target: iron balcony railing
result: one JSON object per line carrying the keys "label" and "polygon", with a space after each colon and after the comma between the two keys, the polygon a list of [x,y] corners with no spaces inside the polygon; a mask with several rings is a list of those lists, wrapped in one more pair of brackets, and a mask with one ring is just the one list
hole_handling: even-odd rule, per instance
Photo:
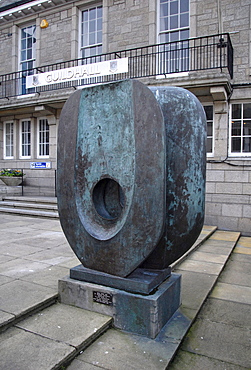
{"label": "iron balcony railing", "polygon": [[[7,98],[25,94],[36,93],[53,90],[92,84],[119,80],[127,78],[136,79],[147,77],[165,76],[171,74],[176,73],[209,70],[214,70],[227,71],[232,79],[233,75],[233,49],[229,34],[225,33],[203,37],[192,38],[180,41],[153,45],[109,53],[47,65],[28,70],[10,73],[0,76],[0,98]],[[26,88],[26,76],[68,68],[126,57],[128,58],[128,73],[116,74],[107,76],[82,79],[32,88]]]}

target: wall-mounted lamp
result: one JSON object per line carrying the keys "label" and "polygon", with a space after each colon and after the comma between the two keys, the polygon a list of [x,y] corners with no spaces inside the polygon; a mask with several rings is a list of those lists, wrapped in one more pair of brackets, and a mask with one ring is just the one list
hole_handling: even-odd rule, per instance
{"label": "wall-mounted lamp", "polygon": [[43,19],[40,24],[40,28],[42,28],[43,29],[48,27],[49,25],[48,21],[45,19]]}

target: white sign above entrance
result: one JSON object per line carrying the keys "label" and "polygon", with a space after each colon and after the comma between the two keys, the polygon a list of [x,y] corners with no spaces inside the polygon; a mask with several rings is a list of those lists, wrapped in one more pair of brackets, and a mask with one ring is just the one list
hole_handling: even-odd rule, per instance
{"label": "white sign above entrance", "polygon": [[120,58],[122,59],[117,59],[106,61],[74,67],[56,70],[43,73],[26,76],[26,88],[38,87],[57,83],[61,83],[75,80],[91,78],[92,77],[97,77],[116,74],[121,73],[128,73],[128,58]]}

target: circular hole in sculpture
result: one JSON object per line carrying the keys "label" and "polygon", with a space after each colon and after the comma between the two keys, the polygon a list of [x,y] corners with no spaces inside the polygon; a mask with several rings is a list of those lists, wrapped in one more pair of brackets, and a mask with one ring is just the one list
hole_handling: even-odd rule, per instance
{"label": "circular hole in sculpture", "polygon": [[117,219],[121,215],[124,205],[124,196],[123,191],[120,185],[115,180],[108,178],[104,178],[98,182],[95,186],[93,190],[93,201],[95,208],[97,212],[101,217],[105,219],[112,220]]}

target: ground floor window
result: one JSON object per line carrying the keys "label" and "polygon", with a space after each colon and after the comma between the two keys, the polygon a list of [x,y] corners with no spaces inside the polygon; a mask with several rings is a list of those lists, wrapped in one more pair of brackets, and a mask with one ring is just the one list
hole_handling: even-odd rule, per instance
{"label": "ground floor window", "polygon": [[230,141],[229,145],[230,151],[230,155],[241,156],[251,156],[251,103],[238,103],[231,105],[230,114]]}
{"label": "ground floor window", "polygon": [[14,146],[13,142],[14,138],[14,126],[13,122],[5,122],[4,125],[4,158],[9,159],[15,158],[14,157]]}
{"label": "ground floor window", "polygon": [[21,151],[20,156],[23,157],[30,157],[31,155],[31,121],[29,120],[24,120],[22,121],[21,122]]}
{"label": "ground floor window", "polygon": [[204,106],[205,114],[206,112],[207,126],[207,145],[206,143],[207,150],[207,154],[208,156],[212,156],[213,155],[214,147],[214,133],[213,114],[213,106],[211,105],[207,106]]}
{"label": "ground floor window", "polygon": [[48,157],[49,155],[49,127],[48,120],[46,119],[39,119],[39,123],[38,140],[38,156],[41,157]]}
{"label": "ground floor window", "polygon": [[49,158],[50,150],[50,132],[49,119],[45,117],[40,117],[38,118],[30,118],[11,121],[7,121],[3,122],[3,142],[2,153],[0,153],[0,157],[9,160],[24,159],[28,159]]}

